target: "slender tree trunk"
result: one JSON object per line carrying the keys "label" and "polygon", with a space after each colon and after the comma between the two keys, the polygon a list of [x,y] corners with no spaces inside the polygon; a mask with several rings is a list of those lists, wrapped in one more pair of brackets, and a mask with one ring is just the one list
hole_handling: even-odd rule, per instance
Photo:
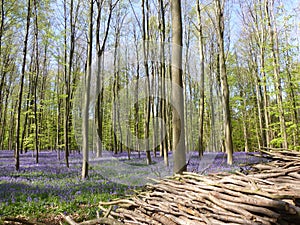
{"label": "slender tree trunk", "polygon": [[24,41],[23,54],[23,59],[21,73],[20,83],[20,87],[18,97],[17,113],[16,128],[16,139],[15,158],[15,169],[19,171],[20,165],[19,157],[20,145],[20,136],[21,118],[22,102],[23,92],[25,73],[26,61],[27,53],[28,39],[30,23],[31,13],[31,0],[28,0],[27,7],[27,15],[26,28]]}
{"label": "slender tree trunk", "polygon": [[38,99],[37,92],[39,76],[39,51],[38,32],[38,15],[37,2],[38,1],[34,0],[35,24],[34,29],[35,53],[35,69],[34,96],[34,110],[35,134],[35,145],[36,159],[36,163],[40,162],[39,161],[39,137],[38,110],[37,105],[38,107]]}
{"label": "slender tree trunk", "polygon": [[[190,85],[191,84],[191,80],[189,77],[190,72],[189,69],[189,59],[190,47],[191,37],[190,32],[191,34],[191,29],[187,26],[189,26],[189,21],[185,26],[184,30],[185,30],[184,36],[185,42],[184,44],[186,48],[184,52],[185,52],[184,56],[185,58],[183,68],[183,75],[182,73],[183,79],[183,83],[184,93],[183,91],[184,97],[184,108],[186,109],[184,117],[185,123],[186,124],[184,128],[185,130],[185,141],[186,151],[187,153],[190,149],[190,136],[193,136],[193,129],[192,131],[193,126],[188,127],[189,121],[191,121],[193,117],[192,116],[193,112],[192,111],[192,107],[190,107],[190,111],[188,114],[188,106],[192,104],[187,104],[192,101],[193,97],[192,98],[193,95],[188,96],[188,88],[191,94],[191,92],[193,88],[192,86],[188,86],[188,84]],[[184,22],[187,19],[183,18]],[[186,1],[185,3],[185,8],[186,6]],[[190,130],[191,128],[191,132],[190,134]]]}
{"label": "slender tree trunk", "polygon": [[97,134],[96,142],[97,150],[97,157],[101,157],[102,155],[103,148],[102,143],[103,133],[102,129],[103,119],[103,106],[102,108],[103,96],[104,92],[103,87],[103,78],[101,75],[102,69],[101,65],[102,61],[102,55],[100,39],[101,18],[102,14],[102,1],[98,0],[100,1],[96,1],[98,14],[97,13],[96,26],[96,42],[97,62],[97,66],[96,89],[99,90],[99,94],[97,98],[95,109],[95,119]]}
{"label": "slender tree trunk", "polygon": [[[144,110],[145,114],[145,122],[144,127],[145,141],[146,143],[145,148],[146,152],[147,164],[150,165],[152,160],[151,159],[150,151],[149,138],[149,134],[150,114],[151,107],[150,100],[150,83],[148,59],[149,50],[148,46],[149,46],[148,40],[149,42],[149,5],[148,0],[142,0],[142,4],[143,24],[143,47],[144,65],[146,77],[146,87],[145,91],[146,101]],[[146,9],[145,7],[146,4]]]}
{"label": "slender tree trunk", "polygon": [[56,133],[56,141],[57,157],[59,161],[61,158],[60,152],[61,140],[61,134],[60,136],[61,128],[61,115],[62,101],[60,97],[61,92],[60,87],[60,60],[58,56],[57,63],[57,69],[56,86],[56,91],[57,105],[56,118],[57,116]]}
{"label": "slender tree trunk", "polygon": [[174,84],[172,87],[172,98],[173,108],[172,113],[173,125],[172,123],[173,131],[173,145],[172,143],[174,154],[174,173],[181,173],[187,169],[186,160],[185,140],[184,127],[185,127],[184,120],[184,107],[182,73],[182,28],[181,5],[181,0],[172,0],[171,3],[172,27],[172,72],[172,83]]}
{"label": "slender tree trunk", "polygon": [[96,1],[97,5],[97,8],[98,12],[96,24],[96,36],[97,70],[97,75],[96,80],[97,84],[97,90],[100,90],[99,94],[97,98],[97,101],[95,109],[96,111],[95,115],[96,117],[95,119],[97,132],[98,136],[97,141],[97,157],[98,157],[102,156],[103,146],[102,147],[103,131],[103,109],[102,105],[104,93],[103,84],[103,76],[101,75],[102,69],[102,63],[104,50],[108,36],[112,14],[113,6],[111,0],[110,3],[110,8],[106,26],[106,28],[105,35],[101,46],[100,38],[101,32],[100,34],[101,23],[102,9],[104,1],[102,0],[98,0]]}
{"label": "slender tree trunk", "polygon": [[[139,72],[140,68],[138,63],[136,65],[136,77],[135,92],[135,96],[134,113],[135,123],[134,130],[136,138],[135,139],[136,143],[135,144],[136,151],[138,151],[139,159],[140,157],[140,148],[138,138],[139,140],[139,101],[138,103],[139,97],[139,77],[140,79]],[[137,62],[140,60],[139,53],[138,45],[137,40],[136,30],[134,30],[134,37],[136,50],[136,54]]]}
{"label": "slender tree trunk", "polygon": [[[65,156],[66,166],[69,167],[69,159],[68,161],[69,153],[69,121],[70,91],[70,70],[68,73],[67,54],[67,11],[66,0],[64,2],[64,20],[65,18],[64,24],[65,28],[64,43],[64,65],[65,85],[65,102],[64,123],[64,138]],[[70,18],[71,22],[70,22],[72,25],[73,9],[73,0],[71,0],[71,7]],[[71,46],[72,44],[73,46],[74,37],[72,34],[73,28],[71,24]],[[72,58],[72,46],[71,47],[70,52],[70,56],[68,57]],[[68,63],[72,63],[71,58]],[[70,65],[68,69],[71,69]]]}
{"label": "slender tree trunk", "polygon": [[197,5],[198,23],[199,23],[198,28],[199,41],[200,67],[200,93],[199,112],[199,130],[198,145],[198,149],[199,157],[203,157],[204,147],[203,143],[204,129],[204,102],[205,98],[204,93],[204,50],[203,35],[203,31],[201,15],[201,10],[199,0],[197,1]]}
{"label": "slender tree trunk", "polygon": [[116,33],[114,51],[114,75],[113,88],[112,109],[112,116],[113,130],[112,135],[113,133],[113,148],[114,154],[117,154],[119,151],[118,145],[117,134],[118,130],[117,130],[118,110],[119,110],[118,107],[117,101],[118,103],[117,97],[119,90],[119,73],[118,66],[119,68],[118,53],[118,38],[119,34]]}
{"label": "slender tree trunk", "polygon": [[227,155],[227,162],[230,166],[231,165],[233,160],[232,154],[233,154],[232,131],[229,100],[229,91],[227,79],[225,59],[224,46],[224,8],[225,0],[215,0],[217,20],[218,25],[217,26],[217,35],[219,50],[219,65],[222,93],[222,100],[224,116],[224,120],[225,142],[225,148]]}
{"label": "slender tree trunk", "polygon": [[89,154],[89,140],[88,142],[89,134],[89,115],[90,93],[90,86],[92,71],[92,59],[93,37],[93,0],[90,1],[89,23],[88,44],[88,50],[87,69],[85,83],[84,101],[83,114],[82,132],[83,140],[83,151],[82,172],[82,179],[86,179],[88,176]]}

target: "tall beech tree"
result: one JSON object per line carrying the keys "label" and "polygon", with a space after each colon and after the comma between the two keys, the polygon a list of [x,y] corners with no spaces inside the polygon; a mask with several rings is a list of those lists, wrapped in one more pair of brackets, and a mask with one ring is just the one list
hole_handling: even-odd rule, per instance
{"label": "tall beech tree", "polygon": [[181,173],[186,170],[186,156],[184,126],[185,126],[184,119],[184,105],[183,92],[182,69],[182,27],[181,4],[181,0],[172,0],[171,3],[172,25],[172,66],[171,70],[173,86],[172,87],[172,101],[173,105],[172,112],[172,124],[173,134],[174,168],[173,167],[174,173]]}
{"label": "tall beech tree", "polygon": [[224,14],[225,0],[215,0],[215,8],[217,21],[216,26],[217,34],[217,38],[219,53],[218,51],[219,57],[219,70],[221,83],[222,93],[222,101],[224,117],[225,148],[227,155],[227,163],[231,165],[233,161],[233,151],[232,132],[232,128],[230,111],[229,98],[229,89],[227,80],[226,67],[225,59],[224,38]]}
{"label": "tall beech tree", "polygon": [[88,39],[88,49],[87,66],[85,79],[84,86],[84,93],[83,110],[82,131],[83,142],[82,145],[83,158],[82,163],[82,179],[86,179],[88,175],[89,157],[89,116],[90,94],[91,79],[92,71],[92,66],[93,34],[93,25],[94,1],[90,0],[89,22]]}

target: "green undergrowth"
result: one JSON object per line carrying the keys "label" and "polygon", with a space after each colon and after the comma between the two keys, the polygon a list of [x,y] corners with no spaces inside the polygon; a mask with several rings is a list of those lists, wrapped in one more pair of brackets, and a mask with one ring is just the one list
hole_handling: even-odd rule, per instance
{"label": "green undergrowth", "polygon": [[[97,213],[102,213],[98,206],[100,202],[106,202],[118,198],[123,198],[127,195],[132,194],[133,190],[128,186],[109,181],[98,174],[91,172],[89,178],[85,180],[81,180],[78,173],[61,174],[57,174],[42,172],[13,172],[0,181],[0,225],[3,218],[8,217],[24,217],[34,221],[39,221],[41,222],[54,220],[62,214],[66,215],[70,215],[79,222],[85,220],[96,218]],[[46,224],[52,224],[50,222]]]}

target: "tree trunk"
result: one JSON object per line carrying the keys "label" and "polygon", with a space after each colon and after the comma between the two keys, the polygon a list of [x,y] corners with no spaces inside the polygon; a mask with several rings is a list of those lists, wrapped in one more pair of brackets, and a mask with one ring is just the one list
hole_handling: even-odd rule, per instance
{"label": "tree trunk", "polygon": [[[69,70],[68,72],[67,53],[67,8],[66,4],[67,4],[66,0],[64,2],[64,13],[65,25],[64,23],[65,28],[64,45],[65,43],[64,50],[64,65],[65,85],[65,99],[64,130],[64,138],[65,156],[66,166],[69,167],[69,159],[68,161],[69,153],[69,119],[70,99],[70,79],[71,71],[70,71],[72,67],[69,65]],[[71,63],[72,64],[71,58],[73,60],[74,40],[73,28],[72,23],[73,19],[73,0],[71,0],[70,18],[71,28],[71,40],[70,38],[71,46],[69,56],[70,57],[69,64]]]}
{"label": "tree trunk", "polygon": [[205,98],[204,93],[204,50],[203,35],[203,31],[201,15],[201,10],[199,0],[197,0],[197,6],[198,24],[199,22],[198,29],[199,41],[200,67],[200,93],[199,112],[199,130],[198,145],[198,149],[199,157],[203,156],[204,149],[203,140],[204,132],[203,134],[204,128],[203,130],[204,124],[204,102]]}
{"label": "tree trunk", "polygon": [[[163,2],[163,0],[159,0],[159,5],[160,9],[159,12],[160,18],[159,22],[160,34],[160,64],[161,88],[160,88],[162,99],[160,99],[160,115],[166,126],[167,126],[166,109],[167,108],[166,103],[166,85],[165,81],[166,77],[165,53],[165,48],[164,44],[166,39],[165,22],[165,8]],[[164,134],[163,129],[167,129],[167,127],[165,128],[161,127],[160,132],[161,143],[160,146],[160,154],[164,156],[164,162],[167,167],[169,164],[168,153],[167,136],[164,137],[163,134]]]}
{"label": "tree trunk", "polygon": [[173,106],[172,111],[172,116],[173,122],[172,126],[173,134],[173,141],[174,167],[174,173],[181,173],[187,169],[186,166],[185,134],[184,131],[185,124],[184,123],[184,104],[183,93],[182,70],[182,28],[181,5],[181,0],[172,0],[171,3],[172,27],[172,66],[171,70],[172,76],[172,102]]}
{"label": "tree trunk", "polygon": [[[135,140],[135,150],[138,151],[139,159],[140,157],[140,148],[138,138],[139,140],[139,101],[138,103],[139,97],[139,80],[140,76],[139,71],[140,69],[139,64],[138,62],[136,65],[136,75],[135,92],[134,117],[135,120],[134,131],[136,137]],[[136,52],[136,56],[137,62],[141,61],[140,60],[139,54],[138,43],[137,39],[136,30],[134,30],[134,37]]]}
{"label": "tree trunk", "polygon": [[[142,0],[142,4],[143,24],[143,29],[142,33],[143,39],[143,47],[144,65],[146,77],[146,86],[145,91],[146,101],[144,110],[145,114],[144,135],[146,136],[144,137],[146,144],[145,142],[145,147],[147,162],[148,165],[150,165],[152,160],[151,159],[150,151],[149,138],[149,132],[150,126],[149,128],[150,120],[150,112],[151,108],[150,97],[150,83],[148,59],[149,49],[148,47],[149,43],[148,44],[149,38],[149,5],[148,0]],[[146,8],[145,10],[145,6],[146,4]]]}
{"label": "tree trunk", "polygon": [[95,109],[95,118],[96,126],[98,137],[96,141],[97,141],[97,157],[101,157],[102,155],[103,148],[102,144],[103,134],[103,108],[102,106],[104,93],[103,82],[103,76],[101,75],[102,69],[102,64],[104,49],[107,39],[112,15],[112,11],[113,7],[112,2],[110,2],[110,8],[108,17],[107,21],[105,35],[102,43],[101,45],[100,37],[101,33],[100,32],[101,23],[102,9],[104,1],[100,0],[96,1],[98,13],[97,17],[96,26],[96,36],[97,70],[97,75],[96,80],[97,84],[97,90],[100,90],[99,94],[97,98],[97,101]]}
{"label": "tree trunk", "polygon": [[86,179],[88,176],[89,154],[89,131],[88,133],[89,127],[89,115],[90,93],[90,87],[92,71],[92,58],[93,38],[93,0],[90,1],[89,23],[88,44],[88,49],[87,68],[85,80],[85,85],[83,114],[82,128],[83,146],[82,144],[83,151],[82,172],[82,179]]}
{"label": "tree trunk", "polygon": [[232,133],[231,118],[230,114],[229,95],[229,91],[227,79],[225,59],[224,46],[224,8],[225,0],[215,0],[216,11],[217,21],[217,35],[219,50],[219,69],[221,82],[222,94],[222,101],[224,117],[225,144],[225,148],[227,155],[227,162],[230,166],[231,165],[233,160],[232,156],[233,152]]}
{"label": "tree trunk", "polygon": [[23,59],[21,73],[20,83],[20,87],[18,97],[17,113],[16,128],[16,139],[15,158],[15,169],[19,171],[20,163],[19,159],[20,143],[20,138],[21,118],[22,102],[25,72],[26,62],[27,52],[28,40],[30,23],[31,13],[31,0],[28,0],[27,7],[27,15],[26,28],[24,41],[23,54]]}
{"label": "tree trunk", "polygon": [[38,32],[38,17],[37,0],[34,0],[34,6],[35,22],[34,31],[35,51],[35,73],[34,92],[34,112],[35,132],[35,145],[36,161],[37,165],[39,161],[39,137],[38,110],[37,105],[38,107],[38,99],[37,92],[39,76],[39,51]]}

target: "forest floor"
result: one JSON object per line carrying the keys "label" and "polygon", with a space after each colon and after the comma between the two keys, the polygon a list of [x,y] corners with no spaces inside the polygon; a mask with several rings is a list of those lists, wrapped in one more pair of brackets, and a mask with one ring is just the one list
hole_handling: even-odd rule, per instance
{"label": "forest floor", "polygon": [[[80,179],[81,171],[81,155],[76,152],[72,152],[70,156],[70,167],[66,168],[62,152],[60,156],[62,160],[58,160],[57,152],[40,152],[39,157],[39,163],[35,164],[35,156],[30,152],[21,155],[20,160],[21,170],[16,172],[14,168],[14,160],[12,151],[0,151],[0,218],[6,218],[16,219],[21,221],[27,219],[31,221],[40,222],[44,224],[55,225],[61,222],[63,215],[70,215],[77,221],[87,220],[95,217],[102,212],[98,205],[99,202],[106,202],[117,198],[131,195],[138,189],[142,187],[152,179],[160,179],[164,177],[172,175],[172,155],[169,156],[170,162],[170,166],[165,166],[162,157],[153,157],[153,165],[147,166],[144,152],[139,159],[138,153],[132,153],[129,161],[126,153],[114,155],[109,152],[104,152],[102,158],[97,158],[91,153],[89,178],[84,181]],[[188,170],[200,174],[207,174],[221,172],[245,171],[250,168],[249,166],[260,162],[266,159],[249,154],[238,152],[234,154],[234,164],[230,167],[226,162],[226,155],[222,153],[204,153],[204,156],[200,161],[196,153],[188,153]]]}

